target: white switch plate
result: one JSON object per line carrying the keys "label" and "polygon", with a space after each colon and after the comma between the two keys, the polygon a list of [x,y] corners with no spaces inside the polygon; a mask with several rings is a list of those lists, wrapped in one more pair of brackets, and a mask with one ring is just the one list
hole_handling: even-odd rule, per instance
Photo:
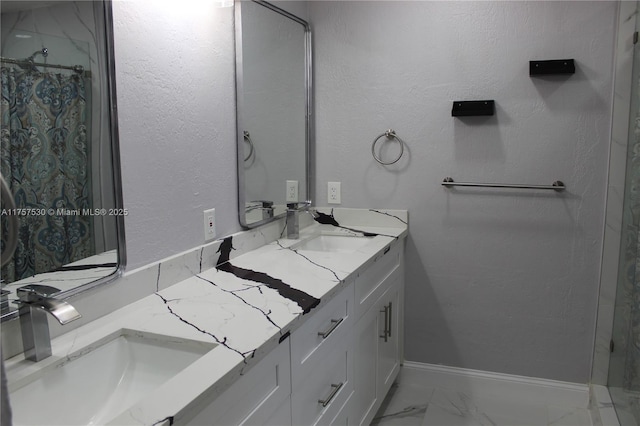
{"label": "white switch plate", "polygon": [[204,210],[204,237],[205,241],[207,241],[215,238],[216,233],[215,230],[215,209]]}
{"label": "white switch plate", "polygon": [[339,182],[328,182],[328,194],[327,198],[328,200],[328,204],[340,204],[341,202],[341,183]]}
{"label": "white switch plate", "polygon": [[297,202],[298,200],[298,181],[296,180],[287,180],[286,183],[286,202]]}

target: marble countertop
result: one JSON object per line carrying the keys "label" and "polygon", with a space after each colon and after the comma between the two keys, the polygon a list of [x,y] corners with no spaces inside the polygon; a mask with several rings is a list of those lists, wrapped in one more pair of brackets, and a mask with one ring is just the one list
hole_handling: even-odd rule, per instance
{"label": "marble countertop", "polygon": [[[38,363],[26,362],[18,356],[6,361],[10,387],[35,371],[66,358],[72,360],[80,347],[84,352],[96,342],[123,329],[169,336],[175,341],[182,339],[218,344],[217,346],[109,423],[121,425],[153,425],[177,422],[193,407],[204,401],[211,401],[225,390],[247,370],[279,344],[292,331],[299,327],[313,310],[325,304],[350,282],[350,278],[374,261],[388,246],[399,243],[408,233],[407,211],[348,210],[336,222],[333,212],[321,216],[318,222],[301,230],[299,240],[279,239],[234,258],[234,236],[220,240],[215,266],[66,334],[52,341],[53,355]],[[320,233],[360,236],[367,234],[369,241],[355,251],[344,253],[298,250],[296,246]]]}

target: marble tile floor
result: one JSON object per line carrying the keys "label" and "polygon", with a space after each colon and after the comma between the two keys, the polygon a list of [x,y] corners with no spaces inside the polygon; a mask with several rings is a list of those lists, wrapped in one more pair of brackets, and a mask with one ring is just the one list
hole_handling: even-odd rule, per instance
{"label": "marble tile floor", "polygon": [[627,391],[621,388],[615,387],[610,387],[609,391],[621,426],[636,426],[640,424],[640,393],[638,392]]}
{"label": "marble tile floor", "polygon": [[489,386],[485,392],[481,383],[461,386],[459,381],[453,380],[452,387],[441,382],[434,386],[421,384],[411,378],[411,370],[404,370],[394,384],[371,424],[373,426],[401,425],[422,426],[508,426],[525,425],[536,426],[540,425],[567,426],[592,426],[592,422],[588,408],[579,406],[572,401],[563,403],[561,399],[546,401],[542,398],[528,398],[520,392],[512,393],[506,386],[502,394]]}

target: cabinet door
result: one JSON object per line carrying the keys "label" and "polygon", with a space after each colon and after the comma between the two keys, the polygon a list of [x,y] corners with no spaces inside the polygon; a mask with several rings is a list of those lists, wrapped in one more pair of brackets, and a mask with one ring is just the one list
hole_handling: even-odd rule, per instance
{"label": "cabinet door", "polygon": [[402,277],[400,273],[390,286],[360,319],[355,327],[354,350],[354,381],[355,393],[353,397],[353,417],[358,425],[369,425],[399,372],[400,366],[401,320],[401,289]]}
{"label": "cabinet door", "polygon": [[376,384],[377,358],[379,334],[378,325],[378,312],[375,305],[370,309],[361,317],[356,326],[353,340],[354,350],[354,383],[355,393],[352,398],[353,400],[353,418],[358,425],[368,425],[371,421],[375,413],[377,399]]}
{"label": "cabinet door", "polygon": [[347,400],[347,401],[342,407],[338,413],[333,419],[330,424],[330,426],[352,426],[355,424],[351,421],[352,411],[352,402],[354,393],[353,390],[351,396]]}
{"label": "cabinet door", "polygon": [[398,374],[400,369],[400,344],[401,340],[400,315],[401,311],[400,286],[400,281],[396,281],[384,294],[380,299],[377,305],[379,314],[378,319],[378,326],[380,338],[378,344],[377,389],[383,399]]}

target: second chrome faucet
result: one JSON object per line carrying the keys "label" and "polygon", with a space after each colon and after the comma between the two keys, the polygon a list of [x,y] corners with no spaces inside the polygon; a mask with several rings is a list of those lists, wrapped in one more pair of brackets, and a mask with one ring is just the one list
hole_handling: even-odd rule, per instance
{"label": "second chrome faucet", "polygon": [[310,209],[311,202],[307,201],[305,202],[287,203],[287,210],[286,218],[287,238],[290,239],[299,239],[299,212],[306,212],[312,215],[315,219],[319,215],[312,209]]}

